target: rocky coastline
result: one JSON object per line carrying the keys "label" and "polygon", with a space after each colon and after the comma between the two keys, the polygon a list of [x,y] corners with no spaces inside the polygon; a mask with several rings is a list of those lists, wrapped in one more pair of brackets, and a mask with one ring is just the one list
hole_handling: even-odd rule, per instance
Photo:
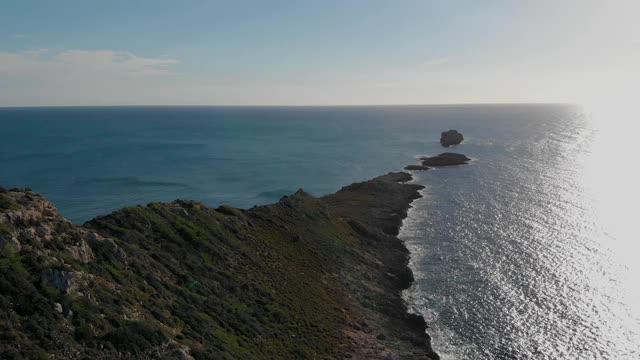
{"label": "rocky coastline", "polygon": [[410,286],[414,278],[408,266],[409,253],[397,236],[403,219],[422,186],[408,183],[412,175],[400,172],[347,186],[335,193],[317,199],[301,190],[272,204],[245,210],[226,206],[212,208],[198,202],[181,200],[130,207],[94,219],[81,226],[71,224],[43,197],[28,189],[0,189],[0,335],[0,358],[78,359],[83,358],[196,359],[293,358],[439,359],[431,347],[424,318],[408,313],[400,292]]}

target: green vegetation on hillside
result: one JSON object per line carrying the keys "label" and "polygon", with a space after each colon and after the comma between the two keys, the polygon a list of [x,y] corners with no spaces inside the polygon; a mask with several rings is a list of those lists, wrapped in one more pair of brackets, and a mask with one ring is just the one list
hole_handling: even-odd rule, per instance
{"label": "green vegetation on hillside", "polygon": [[414,325],[397,293],[406,285],[406,251],[392,234],[387,234],[417,194],[417,186],[398,184],[399,177],[377,179],[381,190],[403,195],[390,209],[401,215],[376,220],[382,227],[371,226],[358,208],[375,209],[387,206],[377,201],[370,188],[345,190],[335,196],[317,199],[301,191],[272,205],[243,210],[225,206],[214,209],[190,200],[130,207],[93,220],[81,227],[71,225],[42,197],[29,191],[15,190],[0,193],[0,359],[127,358],[224,359],[303,359],[342,358],[354,355],[371,358],[431,351],[422,324]]}

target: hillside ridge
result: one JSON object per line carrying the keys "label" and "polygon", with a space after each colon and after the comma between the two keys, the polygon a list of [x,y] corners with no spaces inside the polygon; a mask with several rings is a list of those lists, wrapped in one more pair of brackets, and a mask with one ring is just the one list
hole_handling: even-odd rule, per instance
{"label": "hillside ridge", "polygon": [[412,201],[420,196],[421,185],[408,183],[412,176],[406,173],[390,173],[371,180],[346,186],[334,194],[316,198],[301,190],[274,203],[243,210],[229,206],[211,208],[199,202],[182,200],[128,207],[94,219],[79,227],[66,220],[48,200],[28,189],[0,189],[0,357],[4,359],[102,359],[125,358],[152,359],[328,359],[332,358],[385,359],[437,359],[425,330],[427,326],[422,317],[408,313],[400,294],[414,279],[408,266],[409,252],[396,236]]}

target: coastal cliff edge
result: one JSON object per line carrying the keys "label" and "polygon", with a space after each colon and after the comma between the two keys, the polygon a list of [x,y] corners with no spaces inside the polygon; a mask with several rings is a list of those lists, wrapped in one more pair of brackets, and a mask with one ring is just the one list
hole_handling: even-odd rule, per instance
{"label": "coastal cliff edge", "polygon": [[302,190],[275,203],[244,210],[228,206],[213,208],[199,202],[182,200],[129,207],[98,217],[80,226],[68,222],[47,199],[28,189],[0,189],[0,357],[4,359],[134,358],[145,359],[342,359],[437,359],[425,330],[427,326],[422,317],[408,313],[400,291],[409,287],[414,278],[408,266],[409,253],[397,235],[412,201],[420,196],[421,185],[407,183],[412,175],[399,172],[343,187],[339,192],[316,199]]}

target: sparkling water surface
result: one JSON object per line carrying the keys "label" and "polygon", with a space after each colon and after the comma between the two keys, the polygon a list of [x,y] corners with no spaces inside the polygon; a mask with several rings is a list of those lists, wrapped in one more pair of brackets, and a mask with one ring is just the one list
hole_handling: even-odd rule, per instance
{"label": "sparkling water surface", "polygon": [[455,149],[473,158],[471,165],[417,172],[415,181],[426,186],[423,198],[415,201],[400,234],[411,251],[416,283],[403,294],[414,310],[426,316],[436,349],[446,359],[640,359],[640,264],[635,230],[638,178],[633,168],[633,136],[610,121],[624,117],[610,113],[594,115],[572,105],[486,105],[476,106],[323,107],[113,107],[0,109],[0,185],[31,187],[51,199],[65,216],[78,223],[125,206],[179,198],[199,200],[211,205],[228,204],[244,207],[271,202],[302,187],[316,196],[333,192],[344,185],[400,169],[420,156],[444,151],[438,144],[439,132],[452,128],[463,131],[466,141]]}
{"label": "sparkling water surface", "polygon": [[511,128],[511,133],[478,135],[457,149],[476,158],[469,166],[439,169],[418,175],[416,182],[426,185],[422,198],[414,203],[400,235],[413,254],[411,263],[416,279],[414,286],[403,294],[414,310],[424,315],[431,327],[435,347],[445,359],[640,359],[640,267],[631,254],[638,254],[637,236],[634,227],[638,172],[628,166],[624,155],[632,140],[625,132],[602,130],[607,124],[596,124],[592,115],[575,109],[567,108],[539,115],[534,121],[525,121]]}

